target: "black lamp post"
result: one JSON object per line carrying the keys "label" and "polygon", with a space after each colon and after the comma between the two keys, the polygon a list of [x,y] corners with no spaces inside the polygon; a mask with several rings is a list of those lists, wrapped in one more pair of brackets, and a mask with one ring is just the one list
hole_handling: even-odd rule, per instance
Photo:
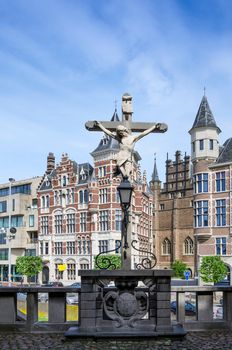
{"label": "black lamp post", "polygon": [[[131,264],[129,260],[127,258],[127,251],[125,251],[129,248],[127,236],[127,228],[129,221],[129,209],[131,204],[131,200],[132,194],[134,188],[128,179],[129,178],[123,178],[122,182],[120,184],[117,188],[119,194],[121,207],[122,207],[123,216],[122,223],[122,246],[124,249],[122,257],[123,261],[123,267],[125,265],[124,264],[129,265]],[[130,252],[129,255],[130,257]]]}
{"label": "black lamp post", "polygon": [[131,203],[131,199],[132,193],[134,188],[128,179],[129,178],[123,178],[123,180],[117,188],[118,192],[119,192],[120,202],[123,210],[128,210],[128,207],[129,209]]}

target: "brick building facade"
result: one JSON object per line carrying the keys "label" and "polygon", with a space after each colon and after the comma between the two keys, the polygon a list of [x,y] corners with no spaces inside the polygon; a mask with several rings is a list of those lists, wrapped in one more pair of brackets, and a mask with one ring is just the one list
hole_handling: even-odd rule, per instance
{"label": "brick building facade", "polygon": [[192,275],[194,275],[194,246],[193,223],[193,189],[191,177],[191,166],[190,157],[185,155],[183,159],[179,150],[175,152],[175,160],[166,159],[166,181],[161,189],[161,183],[159,180],[157,169],[155,164],[150,185],[154,195],[154,221],[153,225],[154,229],[154,249],[157,259],[157,268],[170,268],[172,263],[176,260],[180,260],[186,263]]}
{"label": "brick building facade", "polygon": [[[66,284],[70,284],[78,279],[78,269],[90,269],[94,267],[94,258],[98,253],[115,250],[111,253],[119,254],[120,252],[118,248],[121,240],[121,209],[117,189],[121,181],[119,177],[113,177],[116,161],[116,156],[119,150],[118,141],[104,135],[96,149],[91,154],[93,158],[93,166],[87,163],[79,164],[69,158],[67,154],[63,154],[60,163],[56,166],[54,154],[50,153],[47,160],[47,170],[38,190],[39,216],[39,251],[44,263],[42,278],[43,283],[49,280],[53,281],[58,279]],[[152,196],[147,183],[145,174],[141,176],[138,162],[140,158],[138,153],[134,152],[133,184],[135,188],[132,197],[132,237],[138,241],[138,248],[148,251],[152,249]],[[146,254],[132,250],[132,268]],[[66,265],[65,271],[60,272],[58,268],[61,263]],[[116,110],[111,121],[119,121]]]}

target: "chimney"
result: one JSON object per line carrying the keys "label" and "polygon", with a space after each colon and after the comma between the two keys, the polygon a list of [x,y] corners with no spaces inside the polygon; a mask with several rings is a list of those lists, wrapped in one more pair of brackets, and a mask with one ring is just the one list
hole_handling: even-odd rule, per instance
{"label": "chimney", "polygon": [[47,169],[46,173],[49,174],[54,170],[55,166],[55,157],[53,153],[51,152],[50,151],[47,157]]}

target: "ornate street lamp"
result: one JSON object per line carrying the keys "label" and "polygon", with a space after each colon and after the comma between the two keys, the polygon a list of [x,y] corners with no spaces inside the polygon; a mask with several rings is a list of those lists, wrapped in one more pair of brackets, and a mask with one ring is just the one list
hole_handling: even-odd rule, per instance
{"label": "ornate street lamp", "polygon": [[129,209],[131,202],[132,193],[134,188],[128,179],[129,178],[123,178],[123,180],[117,188],[117,189],[119,193],[120,201],[122,208],[124,211]]}
{"label": "ornate street lamp", "polygon": [[[130,247],[128,243],[128,232],[129,216],[131,201],[132,193],[134,189],[133,185],[130,182],[127,177],[124,177],[121,183],[120,184],[117,188],[119,194],[121,207],[122,207],[123,216],[122,221],[122,225],[121,238],[122,242],[121,245],[123,249],[122,259],[122,263],[123,269],[130,269],[131,267],[131,254]],[[131,232],[129,232],[129,235],[131,235]]]}

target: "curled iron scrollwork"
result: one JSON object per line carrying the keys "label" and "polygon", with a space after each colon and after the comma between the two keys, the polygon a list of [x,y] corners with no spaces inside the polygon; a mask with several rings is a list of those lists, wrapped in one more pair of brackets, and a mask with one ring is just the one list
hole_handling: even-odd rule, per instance
{"label": "curled iron scrollwork", "polygon": [[147,253],[145,254],[152,256],[150,257],[146,256],[145,258],[144,256],[140,262],[141,263],[136,264],[136,269],[150,269],[154,268],[157,262],[157,258],[156,257],[152,252],[140,249],[139,249],[134,245],[139,242],[137,240],[133,240],[131,243],[131,246],[137,251],[143,253]]}
{"label": "curled iron scrollwork", "polygon": [[102,263],[106,266],[102,267],[100,266],[100,262],[99,257],[108,253],[114,252],[118,251],[121,247],[121,241],[120,241],[117,247],[114,249],[102,252],[101,252],[96,256],[95,261],[96,267],[103,270],[111,269],[114,270],[116,269],[116,265],[111,262],[110,258],[106,257],[104,257],[101,259],[101,263]]}

